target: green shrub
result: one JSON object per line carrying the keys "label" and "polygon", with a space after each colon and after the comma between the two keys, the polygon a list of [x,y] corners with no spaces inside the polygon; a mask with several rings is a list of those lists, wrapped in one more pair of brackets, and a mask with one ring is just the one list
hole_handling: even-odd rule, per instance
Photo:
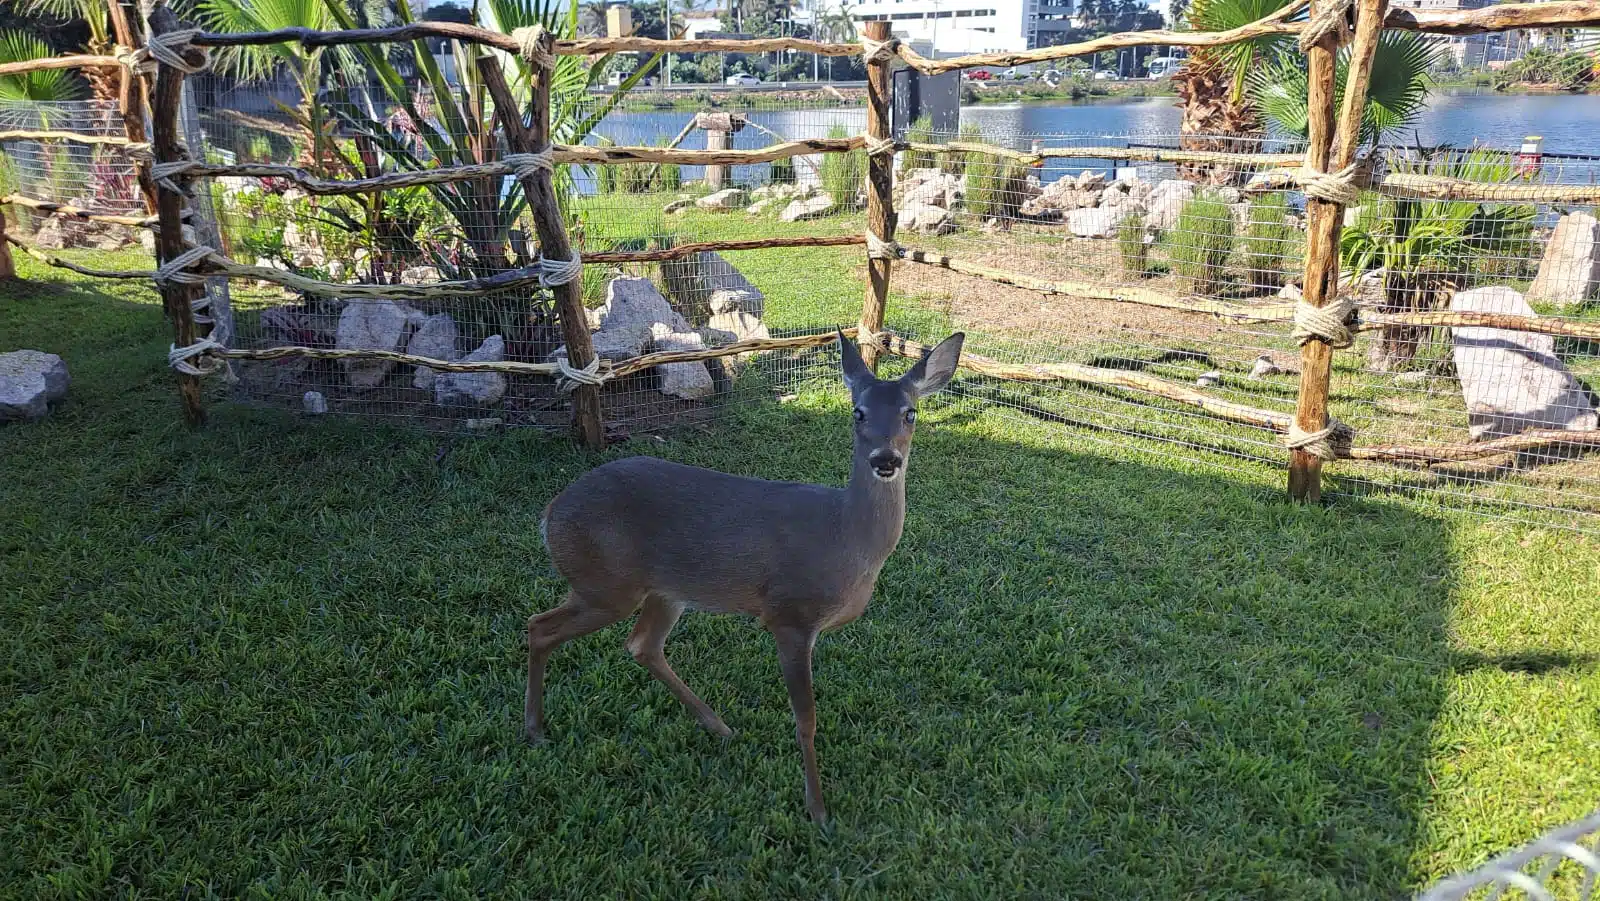
{"label": "green shrub", "polygon": [[[867,168],[867,157],[864,151],[852,151],[847,153],[832,153],[824,155],[820,167],[819,178],[823,189],[840,208],[852,208],[863,189]],[[850,131],[842,125],[834,125],[828,132],[828,138],[842,139],[850,137]]]}
{"label": "green shrub", "polygon": [[[631,163],[614,165],[601,165],[595,168],[598,193],[646,194],[678,191],[682,183],[680,164]],[[601,138],[601,145],[611,146],[615,143]],[[666,141],[660,141],[656,146],[665,146]]]}
{"label": "green shrub", "polygon": [[776,184],[792,184],[796,182],[796,171],[793,157],[772,161],[769,176],[769,183]]}
{"label": "green shrub", "polygon": [[1143,278],[1148,274],[1149,268],[1147,234],[1143,214],[1134,214],[1122,220],[1118,227],[1117,238],[1119,255],[1124,273],[1137,278]]}
{"label": "green shrub", "polygon": [[1286,196],[1279,191],[1264,196],[1252,203],[1249,210],[1250,218],[1245,234],[1240,241],[1241,264],[1250,283],[1259,290],[1279,289],[1284,283],[1285,272],[1292,263],[1298,235],[1287,223],[1288,205]]}
{"label": "green shrub", "polygon": [[[907,150],[900,155],[900,171],[904,173],[918,169],[935,167],[938,163],[935,154],[929,151]],[[906,131],[905,140],[914,143],[932,143],[934,139],[931,116],[925,115],[915,120]]]}
{"label": "green shrub", "polygon": [[[970,154],[959,151],[950,151],[940,155],[940,166],[947,173],[959,176],[965,172],[970,158],[977,158],[981,155]],[[967,142],[978,142],[982,140],[981,130],[974,123],[961,126],[956,140]]]}
{"label": "green shrub", "polygon": [[993,218],[1004,220],[1014,218],[1027,198],[1026,181],[1031,169],[1025,164],[988,155],[975,154],[964,164],[967,180],[966,205],[973,214],[983,219]]}
{"label": "green shrub", "polygon": [[1215,293],[1220,286],[1234,240],[1233,214],[1228,204],[1202,194],[1188,201],[1181,210],[1175,227],[1168,233],[1167,248],[1171,269],[1184,291],[1203,295]]}

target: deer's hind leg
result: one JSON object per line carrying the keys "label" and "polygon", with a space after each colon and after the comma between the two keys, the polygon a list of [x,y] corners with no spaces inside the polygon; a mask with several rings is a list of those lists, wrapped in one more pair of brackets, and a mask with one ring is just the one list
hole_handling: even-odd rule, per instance
{"label": "deer's hind leg", "polygon": [[683,613],[684,607],[681,603],[673,603],[652,595],[644,602],[633,630],[626,642],[626,646],[631,655],[656,678],[665,684],[678,700],[690,710],[705,729],[719,736],[729,737],[733,732],[708,705],[698,697],[675,673],[665,658],[664,647],[667,637]]}
{"label": "deer's hind leg", "polygon": [[632,612],[632,607],[597,605],[570,589],[565,600],[560,606],[530,618],[527,625],[528,664],[524,733],[528,741],[535,743],[542,741],[544,736],[543,711],[543,687],[546,664],[551,653],[563,643],[620,621]]}

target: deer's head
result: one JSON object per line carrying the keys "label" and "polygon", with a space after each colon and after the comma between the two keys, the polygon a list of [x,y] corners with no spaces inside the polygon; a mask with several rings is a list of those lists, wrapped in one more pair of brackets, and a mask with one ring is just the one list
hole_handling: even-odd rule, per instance
{"label": "deer's head", "polygon": [[916,424],[918,400],[945,387],[955,372],[964,340],[964,333],[955,333],[941,342],[898,380],[880,380],[866,367],[855,344],[840,332],[839,336],[842,376],[853,398],[854,439],[856,464],[865,462],[875,476],[882,481],[892,481],[903,474]]}

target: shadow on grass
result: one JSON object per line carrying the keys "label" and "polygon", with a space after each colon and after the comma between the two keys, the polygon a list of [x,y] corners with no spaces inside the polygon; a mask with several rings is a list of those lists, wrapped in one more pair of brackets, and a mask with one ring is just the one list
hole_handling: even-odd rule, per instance
{"label": "shadow on grass", "polygon": [[[1400,506],[1354,505],[1335,511],[1286,507],[1271,487],[1212,469],[1110,459],[1063,430],[974,411],[960,399],[929,404],[911,466],[907,531],[866,617],[820,642],[817,667],[823,776],[836,825],[820,833],[804,818],[792,724],[769,640],[747,620],[687,616],[667,650],[679,672],[738,732],[728,743],[708,737],[622,649],[625,624],[565,646],[552,661],[547,709],[554,743],[534,750],[519,742],[523,620],[561,595],[536,533],[542,504],[598,459],[527,432],[462,444],[438,463],[438,438],[344,422],[307,422],[223,404],[206,431],[182,430],[162,362],[159,312],[59,292],[38,300],[0,293],[0,319],[18,344],[58,351],[74,366],[73,400],[45,424],[0,429],[8,526],[0,548],[3,684],[0,807],[22,813],[0,821],[0,885],[25,896],[216,893],[484,896],[1392,898],[1406,887],[1427,787],[1429,732],[1452,659],[1444,640],[1453,573],[1445,525]],[[737,408],[713,431],[614,448],[605,459],[645,451],[742,474],[842,484],[847,468],[849,409],[840,392],[805,390],[793,403]],[[138,348],[132,368],[92,359],[112,345]]]}

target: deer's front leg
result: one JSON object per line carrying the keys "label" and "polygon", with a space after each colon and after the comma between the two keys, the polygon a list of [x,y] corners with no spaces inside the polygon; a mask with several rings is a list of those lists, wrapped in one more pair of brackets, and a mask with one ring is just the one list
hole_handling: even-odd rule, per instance
{"label": "deer's front leg", "polygon": [[789,694],[796,724],[796,733],[803,759],[806,805],[811,818],[818,824],[825,823],[827,815],[823,801],[815,747],[816,717],[812,680],[812,651],[817,634],[815,630],[780,627],[773,629],[782,674]]}

